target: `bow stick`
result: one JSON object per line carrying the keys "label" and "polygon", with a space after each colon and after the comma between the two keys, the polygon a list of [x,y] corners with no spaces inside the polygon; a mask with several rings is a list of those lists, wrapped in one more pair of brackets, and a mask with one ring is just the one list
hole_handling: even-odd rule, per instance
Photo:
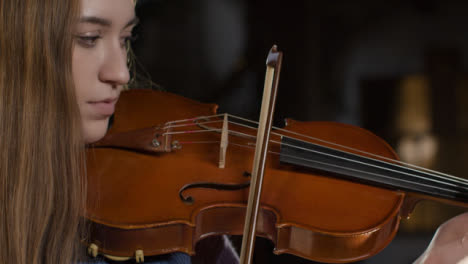
{"label": "bow stick", "polygon": [[262,103],[254,157],[251,181],[244,228],[240,260],[240,264],[250,264],[252,261],[259,207],[260,202],[264,171],[272,122],[276,97],[277,88],[279,80],[282,58],[282,52],[279,52],[275,44],[269,52],[266,63],[266,73]]}

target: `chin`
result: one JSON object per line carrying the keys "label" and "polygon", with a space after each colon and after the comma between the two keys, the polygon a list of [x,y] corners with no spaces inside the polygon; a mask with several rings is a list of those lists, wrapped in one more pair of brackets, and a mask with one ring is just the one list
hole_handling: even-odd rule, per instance
{"label": "chin", "polygon": [[83,134],[86,145],[87,144],[93,143],[98,141],[102,138],[104,137],[107,132],[108,124],[109,119],[108,118],[104,120],[95,120],[84,122],[83,127]]}

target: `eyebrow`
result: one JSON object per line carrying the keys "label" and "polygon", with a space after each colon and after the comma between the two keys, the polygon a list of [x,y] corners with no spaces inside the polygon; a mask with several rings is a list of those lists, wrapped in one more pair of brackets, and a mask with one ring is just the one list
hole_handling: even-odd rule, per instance
{"label": "eyebrow", "polygon": [[[81,23],[86,23],[95,24],[107,27],[111,27],[112,25],[112,21],[107,19],[94,16],[83,16],[85,17],[81,17],[79,21]],[[126,28],[130,26],[133,26],[139,23],[139,21],[138,17],[134,17],[123,27]]]}
{"label": "eyebrow", "polygon": [[134,17],[126,24],[124,28],[126,28],[130,26],[134,26],[138,24],[139,22],[139,18],[135,16],[136,17]]}

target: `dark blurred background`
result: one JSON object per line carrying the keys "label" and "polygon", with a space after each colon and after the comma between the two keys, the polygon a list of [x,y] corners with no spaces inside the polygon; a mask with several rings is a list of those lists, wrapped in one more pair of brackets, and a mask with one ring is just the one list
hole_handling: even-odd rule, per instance
{"label": "dark blurred background", "polygon": [[[290,1],[268,0],[139,0],[137,11],[142,23],[136,30],[139,38],[134,44],[135,53],[152,80],[165,90],[207,103],[217,103],[220,107],[219,112],[226,112],[256,120],[258,116],[265,72],[265,58],[274,43],[284,52],[283,68],[280,80],[275,119],[278,126],[285,117],[304,121],[327,120],[353,124],[370,130],[383,138],[393,146],[404,161],[465,177],[468,165],[468,141],[465,136],[468,129],[468,77],[467,73],[468,53],[468,1],[400,0],[336,0],[322,1],[300,0]],[[358,263],[412,263],[424,250],[437,226],[451,217],[465,210],[433,202],[424,202],[417,206],[410,220],[404,220],[397,236],[390,246],[374,257]],[[274,246],[261,239],[258,245],[258,262],[267,263],[315,263],[291,256],[275,256],[269,253]]]}

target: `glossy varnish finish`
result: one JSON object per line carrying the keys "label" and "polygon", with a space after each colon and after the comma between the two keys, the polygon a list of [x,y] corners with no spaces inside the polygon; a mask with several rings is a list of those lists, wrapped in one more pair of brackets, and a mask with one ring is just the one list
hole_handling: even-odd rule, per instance
{"label": "glossy varnish finish", "polygon": [[[109,148],[89,148],[88,153],[88,198],[87,217],[91,224],[91,235],[88,242],[98,244],[102,253],[118,256],[132,256],[137,249],[142,249],[147,256],[179,251],[193,254],[196,243],[203,237],[220,234],[241,234],[243,230],[244,216],[248,190],[226,191],[201,188],[187,190],[184,194],[195,198],[192,204],[184,203],[179,197],[179,190],[188,184],[200,182],[209,182],[227,184],[240,184],[248,180],[244,173],[251,171],[255,139],[230,134],[225,169],[218,169],[220,133],[216,132],[173,134],[170,141],[180,141],[182,148],[169,152],[151,153]],[[279,144],[270,144],[257,229],[257,235],[271,239],[276,246],[275,253],[289,253],[316,261],[337,263],[354,261],[372,256],[385,247],[395,235],[404,205],[405,193],[374,187],[341,179],[329,174],[279,163]],[[125,131],[161,125],[169,121],[216,114],[216,106],[212,104],[203,104],[171,94],[147,90],[135,90],[123,93],[117,107],[114,124],[109,135]],[[323,122],[300,122],[289,120],[286,129],[348,146],[390,158],[396,158],[395,153],[385,142],[363,129],[337,123]],[[230,124],[229,129],[252,135],[257,131]],[[174,128],[173,131],[200,129],[195,126],[189,128]],[[273,134],[271,140],[281,142],[280,138]],[[206,126],[221,128],[221,123]]]}

